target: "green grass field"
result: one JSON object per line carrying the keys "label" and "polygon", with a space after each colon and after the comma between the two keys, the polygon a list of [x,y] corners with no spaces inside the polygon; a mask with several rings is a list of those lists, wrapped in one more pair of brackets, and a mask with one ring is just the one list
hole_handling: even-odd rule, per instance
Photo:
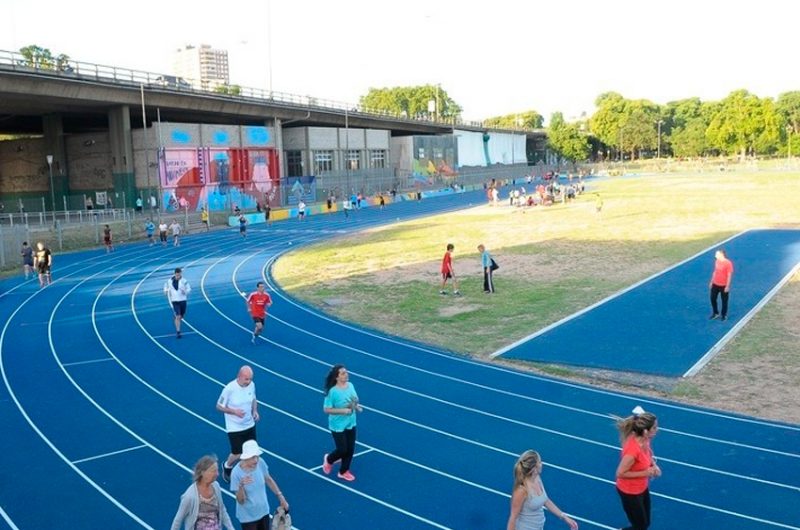
{"label": "green grass field", "polygon": [[[748,227],[784,225],[793,221],[800,210],[800,175],[781,173],[732,174],[728,173],[616,179],[601,181],[574,203],[524,211],[516,208],[484,206],[390,226],[305,248],[280,260],[275,267],[276,278],[289,292],[340,317],[463,353],[483,355],[526,335]],[[465,297],[438,296],[438,269],[447,242],[456,244],[455,265]],[[481,277],[476,245],[483,242],[502,266],[496,275],[498,296],[486,297],[481,292]],[[595,212],[594,191],[602,195],[605,207],[599,215]]]}
{"label": "green grass field", "polygon": [[[470,209],[379,228],[300,249],[277,261],[274,276],[290,293],[338,317],[465,354],[483,356],[745,229],[755,227],[795,226],[800,209],[800,173],[772,171],[665,175],[635,178],[617,178],[598,181],[574,203],[527,210],[482,205]],[[757,336],[785,337],[767,353],[785,348],[798,349],[792,335],[785,333],[785,318],[756,319],[722,355],[728,363],[750,363],[765,351],[752,349]],[[439,296],[439,265],[447,243],[456,245],[454,264],[464,297]],[[497,296],[482,295],[481,272],[476,246],[483,242],[502,266],[496,275]],[[677,395],[700,400],[710,399],[695,383],[686,382],[676,386]],[[601,194],[605,205],[599,215],[595,210],[595,191]],[[556,367],[549,367],[559,374],[569,374]]]}

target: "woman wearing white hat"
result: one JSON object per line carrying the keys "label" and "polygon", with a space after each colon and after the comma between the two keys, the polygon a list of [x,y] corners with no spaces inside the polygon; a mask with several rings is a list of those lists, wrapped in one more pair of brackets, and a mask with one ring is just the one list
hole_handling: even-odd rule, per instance
{"label": "woman wearing white hat", "polygon": [[247,440],[243,445],[239,462],[232,471],[231,476],[230,489],[235,493],[237,502],[236,509],[236,515],[241,524],[243,530],[267,530],[269,526],[269,517],[270,509],[265,487],[266,486],[275,494],[284,510],[289,512],[289,505],[273,478],[270,476],[267,464],[258,456],[262,453],[255,440]]}

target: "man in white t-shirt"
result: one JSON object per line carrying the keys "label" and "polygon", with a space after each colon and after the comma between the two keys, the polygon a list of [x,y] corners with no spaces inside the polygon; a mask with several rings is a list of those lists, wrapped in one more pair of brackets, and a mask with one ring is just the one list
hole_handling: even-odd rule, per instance
{"label": "man in white t-shirt", "polygon": [[246,440],[256,440],[256,429],[255,424],[259,419],[258,406],[252,368],[244,364],[240,369],[236,379],[227,384],[222,391],[216,406],[217,410],[224,414],[226,430],[228,434],[231,450],[223,466],[222,479],[229,483],[232,469],[242,453],[242,446]]}
{"label": "man in white t-shirt", "polygon": [[298,204],[298,219],[303,222],[305,215],[306,205],[301,199]]}
{"label": "man in white t-shirt", "polygon": [[182,277],[182,268],[175,268],[173,276],[165,282],[163,290],[173,308],[174,316],[174,323],[176,331],[176,338],[181,339],[181,322],[185,315],[187,306],[187,299],[191,289],[190,285],[186,279]]}

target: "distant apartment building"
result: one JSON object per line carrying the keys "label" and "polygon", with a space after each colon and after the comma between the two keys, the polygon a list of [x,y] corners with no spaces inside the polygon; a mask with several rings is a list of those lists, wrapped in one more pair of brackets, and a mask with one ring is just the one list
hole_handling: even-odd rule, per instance
{"label": "distant apartment building", "polygon": [[177,50],[174,56],[174,72],[176,76],[185,80],[195,88],[204,89],[213,89],[218,86],[229,84],[229,75],[228,52],[220,49],[216,49],[204,44],[199,46],[193,46],[189,45]]}

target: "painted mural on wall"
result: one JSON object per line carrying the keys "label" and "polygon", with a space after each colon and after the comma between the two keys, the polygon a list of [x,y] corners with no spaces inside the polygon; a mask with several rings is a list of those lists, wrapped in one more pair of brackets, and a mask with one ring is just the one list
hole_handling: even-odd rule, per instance
{"label": "painted mural on wall", "polygon": [[204,124],[184,124],[166,123],[162,130],[165,146],[159,153],[159,171],[162,190],[161,202],[167,210],[188,209],[198,211],[207,205],[213,211],[231,210],[237,206],[243,209],[255,208],[256,204],[268,202],[276,207],[280,202],[280,175],[278,154],[269,128],[262,126],[235,126]]}
{"label": "painted mural on wall", "polygon": [[199,211],[206,205],[212,210],[229,210],[237,206],[243,209],[255,208],[257,203],[269,202],[272,206],[278,206],[280,201],[280,179],[277,150],[269,148],[164,148],[160,156],[160,174],[162,190],[162,202],[168,210],[179,210],[183,204],[193,211]]}
{"label": "painted mural on wall", "polygon": [[306,203],[310,203],[314,202],[316,195],[316,180],[315,176],[302,176],[300,177],[287,177],[287,184],[288,189],[287,194],[287,203],[293,206],[298,204],[301,199]]}
{"label": "painted mural on wall", "polygon": [[414,140],[413,151],[413,167],[412,171],[415,178],[429,182],[433,181],[436,177],[453,177],[457,175],[455,168],[457,167],[457,145],[454,138],[445,136],[441,137],[432,136],[428,137],[416,136]]}

